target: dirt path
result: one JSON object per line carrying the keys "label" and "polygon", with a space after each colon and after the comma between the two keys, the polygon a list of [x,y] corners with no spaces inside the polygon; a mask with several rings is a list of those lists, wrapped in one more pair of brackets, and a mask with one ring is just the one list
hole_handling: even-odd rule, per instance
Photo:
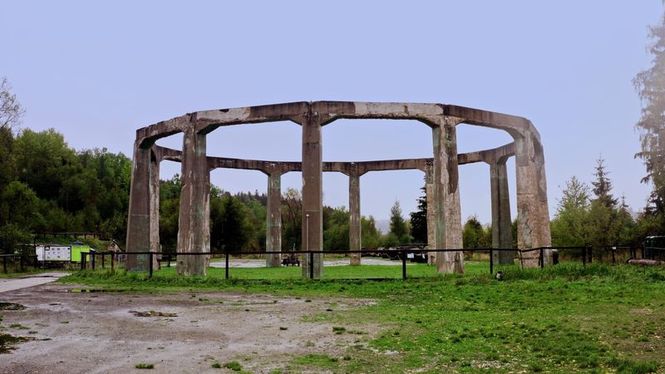
{"label": "dirt path", "polygon": [[[155,364],[155,372],[195,373],[220,371],[210,367],[213,362],[224,363],[233,360],[240,362],[245,369],[258,373],[266,373],[275,368],[285,368],[294,357],[310,353],[323,353],[339,358],[351,344],[362,344],[376,335],[379,327],[369,325],[344,327],[366,332],[367,334],[335,334],[332,329],[333,324],[304,322],[309,317],[357,308],[372,302],[366,300],[285,298],[265,295],[218,293],[188,293],[156,295],[138,295],[126,293],[104,293],[72,292],[72,286],[50,284],[0,294],[0,301],[16,303],[26,306],[24,310],[2,311],[4,332],[36,339],[20,344],[12,353],[0,355],[0,373],[42,372],[57,373],[69,373],[144,372],[133,369],[137,363]],[[159,312],[161,316],[140,317],[131,311],[146,312]]]}
{"label": "dirt path", "polygon": [[31,275],[25,277],[17,278],[0,278],[0,293],[27,288],[35,286],[52,282],[63,276],[67,275],[67,273],[59,272],[54,272],[50,273],[43,273]]}

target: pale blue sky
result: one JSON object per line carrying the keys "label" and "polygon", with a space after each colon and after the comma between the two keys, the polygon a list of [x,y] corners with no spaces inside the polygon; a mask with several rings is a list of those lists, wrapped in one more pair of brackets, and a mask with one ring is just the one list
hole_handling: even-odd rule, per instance
{"label": "pale blue sky", "polygon": [[[640,114],[640,104],[630,79],[649,65],[647,27],[658,22],[662,13],[661,0],[513,1],[337,1],[328,3],[305,1],[180,2],[153,1],[73,2],[4,1],[0,6],[0,75],[8,78],[27,111],[23,126],[38,130],[55,127],[75,149],[101,147],[130,155],[136,128],[191,111],[305,100],[442,102],[525,116],[534,122],[541,134],[545,149],[551,215],[565,181],[573,175],[590,182],[597,157],[605,157],[616,195],[624,195],[634,210],[643,208],[650,188],[639,183],[645,168],[633,156],[640,146],[633,126]],[[407,121],[337,121],[323,130],[325,160],[359,160],[432,156],[431,135],[426,125]],[[290,160],[300,160],[300,130],[296,124],[278,123],[220,129],[209,136],[209,155]],[[424,179],[419,171],[370,173],[361,178],[361,213],[387,219],[392,202],[400,200],[405,214],[414,209]],[[483,223],[490,220],[488,167],[480,164],[461,167],[462,218],[477,214]],[[212,182],[229,191],[266,190],[266,177],[256,171],[214,171]],[[511,139],[497,130],[463,126],[458,127],[459,152],[499,146]],[[324,178],[324,202],[333,206],[348,205],[346,176],[327,173]],[[282,187],[300,187],[299,173],[286,174]],[[179,147],[182,138],[173,136],[159,143]],[[178,171],[176,165],[164,165],[165,178]],[[509,172],[514,180],[514,168],[511,161]]]}

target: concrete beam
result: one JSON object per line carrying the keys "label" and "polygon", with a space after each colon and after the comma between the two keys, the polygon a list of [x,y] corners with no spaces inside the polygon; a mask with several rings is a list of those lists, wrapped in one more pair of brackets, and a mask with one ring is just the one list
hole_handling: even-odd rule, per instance
{"label": "concrete beam", "polygon": [[[349,224],[349,249],[352,251],[357,251],[361,250],[361,223],[360,200],[360,176],[358,172],[349,174],[349,211],[350,215]],[[360,253],[351,253],[350,265],[361,265],[361,257]]]}
{"label": "concrete beam", "polygon": [[[150,163],[149,199],[150,203],[150,252],[157,253],[161,252],[160,243],[159,225],[160,219],[160,214],[159,210],[160,206],[160,160],[151,150]],[[159,269],[159,263],[157,255],[152,256],[153,265],[153,269]]]}
{"label": "concrete beam", "polygon": [[[433,168],[433,185],[435,213],[435,248],[462,249],[462,238],[461,215],[458,181],[457,147],[455,126],[458,120],[445,118],[437,127],[432,128],[434,153]],[[438,271],[446,273],[464,273],[464,260],[462,251],[446,252],[438,253],[436,258]]]}
{"label": "concrete beam", "polygon": [[[512,225],[510,207],[510,201],[507,176],[506,158],[502,158],[500,162],[490,163],[490,178],[492,211],[492,248],[513,248]],[[516,252],[510,251],[501,251],[494,254],[495,258],[495,263],[504,264],[513,264]]]}
{"label": "concrete beam", "polygon": [[[517,193],[518,228],[518,247],[521,251],[525,249],[551,246],[551,237],[549,221],[549,214],[547,200],[547,189],[544,162],[543,148],[538,135],[535,129],[524,132],[515,138],[517,181],[516,185]],[[523,264],[527,267],[538,267],[538,251],[522,253]],[[545,264],[551,264],[552,260],[551,250],[545,250],[544,259]]]}
{"label": "concrete beam", "polygon": [[148,267],[147,256],[141,255],[132,255],[131,252],[149,252],[151,249],[151,228],[150,181],[151,153],[149,148],[141,147],[141,143],[138,138],[134,146],[134,154],[133,158],[129,202],[126,244],[126,250],[128,254],[126,266],[127,270],[134,271],[147,271]]}
{"label": "concrete beam", "polygon": [[[436,249],[436,216],[435,212],[436,206],[434,198],[434,184],[433,162],[429,162],[426,169],[426,182],[425,186],[427,206],[426,218],[427,224],[427,245],[428,249]],[[428,254],[428,264],[436,264],[437,253],[432,252]]]}
{"label": "concrete beam", "polygon": [[[302,179],[303,183],[302,194],[302,250],[321,252],[323,248],[322,191],[322,155],[321,132],[321,117],[311,113],[300,120],[302,128]],[[323,254],[314,254],[310,259],[310,255],[305,255],[302,262],[303,278],[321,279],[323,274]]]}
{"label": "concrete beam", "polygon": [[[282,242],[281,197],[281,173],[275,172],[268,175],[267,203],[266,220],[266,252],[281,252]],[[281,267],[281,254],[268,254],[266,261],[266,267]]]}
{"label": "concrete beam", "polygon": [[[177,252],[186,253],[202,253],[210,251],[210,190],[209,171],[206,156],[206,134],[197,133],[193,128],[185,130],[183,141],[181,188],[179,216],[179,225],[177,245]],[[177,259],[177,272],[181,275],[206,275],[209,262],[209,256],[201,255],[179,255]]]}

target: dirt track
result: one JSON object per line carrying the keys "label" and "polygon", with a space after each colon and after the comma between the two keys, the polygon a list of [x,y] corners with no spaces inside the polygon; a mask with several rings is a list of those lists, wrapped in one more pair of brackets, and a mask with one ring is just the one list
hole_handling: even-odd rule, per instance
{"label": "dirt track", "polygon": [[[138,363],[153,363],[157,372],[196,373],[221,371],[211,368],[213,362],[224,363],[233,360],[240,362],[245,370],[264,374],[275,368],[285,368],[294,357],[309,353],[321,353],[336,357],[343,355],[346,347],[366,341],[376,334],[377,326],[344,326],[368,333],[363,335],[347,334],[335,334],[332,330],[333,324],[303,321],[304,317],[347,310],[365,305],[370,301],[342,299],[311,299],[223,293],[188,293],[153,295],[121,293],[89,293],[71,292],[74,287],[55,284],[49,284],[0,294],[0,301],[23,304],[26,310],[2,311],[4,332],[16,335],[33,337],[35,340],[19,344],[12,353],[0,355],[0,373],[46,372],[53,373],[68,373],[145,372],[133,368]],[[143,318],[130,311],[175,313],[175,317],[156,316]],[[21,327],[8,328],[19,323]]]}

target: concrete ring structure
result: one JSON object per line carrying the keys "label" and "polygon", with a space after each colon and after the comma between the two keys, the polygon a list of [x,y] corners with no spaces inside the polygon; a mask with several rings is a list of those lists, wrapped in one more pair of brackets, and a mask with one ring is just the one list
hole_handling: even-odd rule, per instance
{"label": "concrete ring structure", "polygon": [[[322,171],[336,171],[350,176],[350,249],[360,249],[359,177],[370,170],[423,169],[427,177],[428,217],[428,243],[431,248],[462,249],[462,231],[458,183],[458,164],[486,161],[490,166],[494,247],[511,247],[510,213],[507,183],[506,160],[514,154],[516,161],[518,232],[518,249],[549,247],[551,243],[543,149],[538,132],[531,122],[525,118],[453,105],[437,104],[343,102],[321,101],[291,103],[195,112],[139,129],[135,140],[126,246],[128,252],[158,251],[159,161],[166,159],[180,161],[182,170],[177,253],[205,253],[210,251],[209,210],[210,170],[219,167],[259,170],[269,175],[269,186],[267,251],[278,251],[280,246],[277,232],[281,233],[279,213],[279,176],[288,171],[302,170],[303,222],[307,216],[308,225],[302,229],[303,250],[322,251]],[[350,162],[322,162],[321,127],[341,118],[410,119],[424,123],[433,130],[433,158],[417,159]],[[285,162],[208,157],[206,153],[206,135],[220,126],[291,120],[302,127],[302,162]],[[514,142],[499,148],[466,154],[457,154],[456,126],[461,123],[505,130],[513,137]],[[178,273],[185,275],[204,275],[208,266],[208,256],[178,256]],[[463,272],[463,257],[461,251],[439,253],[436,260],[439,272]],[[177,133],[184,133],[182,152],[156,146],[156,140]],[[315,255],[311,265],[306,257],[303,262],[303,277],[321,278],[323,256]],[[535,252],[523,252],[524,266],[538,266],[538,256]],[[147,266],[140,256],[128,256],[129,269],[141,269]],[[545,250],[544,263],[551,262],[550,250]],[[276,264],[273,256],[267,262]]]}

